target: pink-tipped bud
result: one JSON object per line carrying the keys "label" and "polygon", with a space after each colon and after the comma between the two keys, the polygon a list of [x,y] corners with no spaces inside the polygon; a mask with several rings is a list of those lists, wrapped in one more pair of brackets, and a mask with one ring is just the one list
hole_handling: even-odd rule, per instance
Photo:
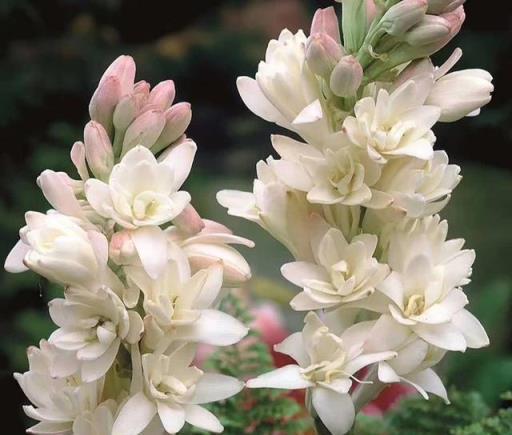
{"label": "pink-tipped bud", "polygon": [[340,97],[347,97],[355,95],[361,84],[363,77],[363,69],[361,65],[353,55],[343,56],[342,58],[335,67],[330,78],[330,87],[334,94]]}
{"label": "pink-tipped bud", "polygon": [[108,135],[112,137],[113,129],[113,112],[121,96],[121,86],[118,78],[110,76],[101,81],[98,87],[92,97],[89,106],[89,111],[91,119],[100,123],[105,129]]}
{"label": "pink-tipped bud", "polygon": [[391,7],[384,15],[381,20],[382,26],[387,33],[393,36],[402,36],[410,29],[421,21],[425,15],[427,10],[427,0],[403,0]]}
{"label": "pink-tipped bud", "polygon": [[450,24],[450,35],[449,33],[450,41],[454,37],[459,33],[464,22],[466,17],[464,9],[465,7],[461,6],[456,9],[452,11],[442,14],[441,17],[447,20]]}
{"label": "pink-tipped bud", "polygon": [[182,102],[174,105],[165,112],[165,125],[158,139],[152,149],[155,154],[177,140],[183,135],[191,122],[192,112],[190,103]]}
{"label": "pink-tipped bud", "polygon": [[174,100],[175,96],[175,86],[173,80],[167,80],[156,85],[151,91],[149,95],[147,104],[159,110],[165,111],[167,109],[171,106]]}
{"label": "pink-tipped bud", "polygon": [[125,96],[121,98],[115,109],[113,116],[113,123],[117,133],[123,134],[135,118],[138,112],[138,103],[135,94],[131,94]]}
{"label": "pink-tipped bud", "polygon": [[174,225],[176,225],[180,230],[188,235],[194,235],[200,232],[205,228],[205,224],[200,216],[192,205],[188,204],[185,208],[173,221]]}
{"label": "pink-tipped bud", "polygon": [[89,166],[95,177],[102,180],[107,180],[113,167],[114,159],[112,146],[109,138],[105,130],[102,125],[94,121],[91,121],[85,126],[84,133],[85,155]]}
{"label": "pink-tipped bud", "polygon": [[432,15],[426,15],[420,23],[412,28],[404,37],[404,41],[413,46],[420,46],[437,42],[442,40],[449,34],[451,29],[449,21],[440,16]]}
{"label": "pink-tipped bud", "polygon": [[84,181],[88,179],[89,175],[86,162],[85,151],[85,145],[82,143],[84,142],[76,141],[72,147],[70,154],[71,160],[75,166],[80,177]]}
{"label": "pink-tipped bud", "polygon": [[337,64],[344,54],[341,44],[337,42],[326,33],[318,33],[312,35],[308,40],[306,51],[306,60],[308,65],[312,72],[327,79],[335,66]]}
{"label": "pink-tipped bud", "polygon": [[333,7],[329,7],[324,9],[318,9],[315,14],[313,18],[311,28],[310,35],[322,34],[326,34],[339,44],[341,44],[341,40],[339,22],[335,11]]}
{"label": "pink-tipped bud", "polygon": [[465,3],[466,0],[428,0],[428,8],[427,13],[437,15],[453,11]]}
{"label": "pink-tipped bud", "polygon": [[140,264],[140,262],[137,251],[133,242],[129,231],[125,230],[113,234],[110,241],[109,248],[109,256],[116,265],[127,265]]}
{"label": "pink-tipped bud", "polygon": [[101,78],[99,84],[100,85],[110,77],[115,77],[119,81],[121,96],[131,93],[133,89],[136,70],[135,62],[131,56],[122,55],[117,58],[107,69]]}
{"label": "pink-tipped bud", "polygon": [[161,111],[153,110],[149,110],[136,118],[126,131],[122,148],[122,155],[125,155],[129,150],[138,145],[150,148],[153,146],[160,135],[165,125],[165,116]]}

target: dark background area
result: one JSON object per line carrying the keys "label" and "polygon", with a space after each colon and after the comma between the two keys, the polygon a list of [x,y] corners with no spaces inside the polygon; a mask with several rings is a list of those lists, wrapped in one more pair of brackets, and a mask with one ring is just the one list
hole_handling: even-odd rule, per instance
{"label": "dark background area", "polygon": [[[221,188],[250,187],[256,161],[271,153],[269,137],[277,128],[257,118],[246,109],[237,94],[235,80],[238,75],[254,75],[269,39],[276,37],[283,27],[308,30],[314,8],[330,6],[332,1],[296,0],[198,0],[186,2],[163,0],[0,0],[0,257],[4,258],[15,241],[25,210],[46,210],[47,206],[35,183],[35,178],[44,169],[64,170],[73,175],[68,155],[73,141],[82,139],[82,127],[88,119],[87,106],[100,75],[115,57],[121,54],[132,54],[138,65],[137,77],[153,83],[170,78],[176,82],[177,101],[191,101],[194,115],[188,134],[198,142],[199,150],[188,187],[200,212],[232,226],[239,232],[254,239],[259,247],[247,254],[257,275],[277,280],[275,286],[282,286],[277,267],[288,257],[267,235],[250,225],[227,217],[214,200],[214,193]],[[469,246],[476,248],[478,257],[471,286],[471,309],[480,317],[490,333],[492,345],[488,350],[451,358],[444,364],[444,373],[449,383],[480,390],[489,401],[496,400],[499,392],[512,388],[512,369],[510,309],[512,305],[512,236],[510,215],[512,211],[512,100],[510,81],[512,66],[512,2],[467,1],[466,6],[467,19],[461,34],[435,58],[440,65],[456,46],[463,48],[464,56],[457,68],[485,68],[492,73],[496,90],[493,101],[478,118],[468,118],[455,124],[436,125],[437,147],[445,149],[453,161],[461,165],[464,179],[444,215],[450,220],[452,236],[466,237]],[[2,272],[0,278],[0,390],[7,401],[3,406],[3,433],[21,434],[26,425],[20,405],[26,401],[12,377],[12,372],[26,369],[25,348],[49,334],[52,329],[46,310],[47,301],[59,293],[30,273],[12,277]]]}

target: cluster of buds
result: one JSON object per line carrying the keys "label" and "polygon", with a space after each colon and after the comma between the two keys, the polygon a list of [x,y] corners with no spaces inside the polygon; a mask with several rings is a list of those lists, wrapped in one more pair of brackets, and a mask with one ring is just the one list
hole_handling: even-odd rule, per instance
{"label": "cluster of buds", "polygon": [[461,179],[459,166],[450,163],[446,152],[434,149],[436,138],[432,129],[437,122],[454,122],[465,116],[475,116],[490,101],[493,88],[490,73],[476,69],[450,72],[462,54],[458,48],[442,66],[436,68],[428,57],[448,43],[460,29],[464,19],[463,0],[338,0],[343,4],[342,33],[333,7],[316,11],[309,36],[283,30],[278,39],[270,42],[265,60],[260,63],[255,79],[240,77],[237,83],[242,99],[255,114],[301,135],[302,141],[282,135],[271,137],[276,155],[258,163],[252,192],[220,191],[216,198],[230,213],[258,224],[286,247],[295,260],[280,267],[283,277],[301,290],[290,302],[292,310],[305,312],[304,329],[289,336],[274,349],[297,361],[248,381],[249,388],[307,389],[307,405],[315,421],[321,420],[318,432],[341,435],[351,431],[356,413],[389,384],[408,383],[424,397],[434,394],[449,402],[447,391],[433,367],[449,352],[484,347],[490,342],[480,322],[466,308],[469,301],[462,288],[470,282],[475,252],[465,248],[463,239],[447,240],[448,225],[439,216]]}
{"label": "cluster of buds", "polygon": [[204,372],[193,363],[198,345],[226,346],[239,342],[247,333],[247,327],[238,320],[218,309],[223,289],[239,286],[250,278],[250,268],[243,257],[231,244],[254,246],[251,241],[234,235],[225,226],[200,217],[192,205],[190,193],[180,190],[190,172],[197,146],[183,135],[192,117],[189,103],[174,104],[175,90],[173,81],[162,82],[152,89],[145,81],[134,83],[135,63],[130,56],[120,56],[105,72],[90,103],[91,121],[85,126],[83,142],[75,142],[70,155],[80,178],[76,181],[66,174],[47,170],[38,177],[38,185],[53,208],[46,213],[26,212],[26,224],[20,231],[20,239],[5,261],[5,269],[16,274],[29,269],[64,287],[63,297],[52,300],[49,305],[50,316],[58,328],[50,337],[28,351],[30,370],[14,376],[33,405],[24,407],[26,414],[39,422],[27,431],[35,434],[124,435],[177,433],[186,422],[203,430],[222,432],[222,424],[202,404],[231,397],[242,389],[243,383],[232,377]]}

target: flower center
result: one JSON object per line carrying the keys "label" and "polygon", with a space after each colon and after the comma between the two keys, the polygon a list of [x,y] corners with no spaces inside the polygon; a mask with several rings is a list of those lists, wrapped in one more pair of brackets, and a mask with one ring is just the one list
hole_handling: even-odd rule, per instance
{"label": "flower center", "polygon": [[406,307],[404,312],[406,316],[413,316],[420,315],[424,311],[425,307],[425,299],[423,295],[417,294],[410,296],[407,302]]}

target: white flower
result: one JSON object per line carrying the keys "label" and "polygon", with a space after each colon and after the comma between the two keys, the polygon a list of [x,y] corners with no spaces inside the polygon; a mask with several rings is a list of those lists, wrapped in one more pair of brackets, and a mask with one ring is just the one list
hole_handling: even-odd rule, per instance
{"label": "white flower", "polygon": [[11,251],[5,262],[5,269],[10,272],[20,272],[30,269],[50,280],[65,285],[69,285],[77,287],[88,287],[96,283],[106,269],[107,257],[106,259],[107,242],[105,236],[96,231],[87,231],[81,227],[82,221],[50,210],[47,214],[36,212],[26,212],[25,219],[27,225],[20,230],[20,240]]}
{"label": "white flower", "polygon": [[391,300],[382,303],[381,312],[389,311],[397,323],[407,327],[428,343],[446,350],[463,351],[468,347],[477,348],[488,345],[489,341],[484,329],[477,319],[464,308],[469,302],[460,287],[468,283],[475,254],[473,250],[461,250],[465,240],[459,239],[446,241],[448,227],[446,221],[440,222],[439,215],[418,220],[403,223],[391,234],[387,255],[388,263],[392,272],[377,288]]}
{"label": "white flower", "polygon": [[304,289],[290,303],[295,310],[309,310],[335,307],[342,304],[360,300],[366,298],[375,291],[375,287],[383,281],[389,272],[387,265],[381,264],[373,257],[377,244],[377,236],[368,234],[362,234],[355,236],[349,243],[339,229],[330,227],[317,216],[311,220],[311,225],[315,230],[311,241],[315,262],[311,263],[302,261],[285,264],[281,270],[284,277],[291,282]]}
{"label": "white flower", "polygon": [[358,101],[354,108],[355,116],[348,117],[344,122],[343,127],[352,142],[366,150],[371,158],[380,163],[385,163],[389,159],[404,156],[410,156],[425,160],[431,159],[433,154],[433,144],[436,139],[430,128],[439,120],[440,112],[439,107],[424,104],[426,96],[424,89],[411,80],[409,80],[389,94],[387,90],[381,88],[376,98],[366,97]]}
{"label": "white flower", "polygon": [[449,72],[462,57],[462,50],[457,48],[443,65],[435,68],[430,59],[426,59],[414,63],[403,71],[399,77],[398,82],[411,78],[427,91],[426,104],[439,107],[441,111],[440,122],[454,122],[466,116],[475,116],[479,114],[482,107],[491,101],[491,95],[494,89],[492,82],[492,77],[490,73],[481,69],[471,69]]}
{"label": "white flower", "polygon": [[310,70],[305,60],[305,46],[308,39],[301,30],[294,34],[286,29],[281,32],[278,40],[271,40],[267,49],[265,61],[260,62],[255,80],[248,77],[239,77],[237,81],[238,90],[246,106],[254,113],[261,118],[297,132],[306,137],[321,139],[329,134],[330,130],[321,102],[323,98],[320,91],[320,86],[315,76]]}
{"label": "white flower", "polygon": [[158,162],[150,150],[142,146],[133,147],[112,170],[108,183],[95,179],[88,179],[85,184],[85,193],[90,204],[101,216],[111,219],[121,226],[128,229],[134,229],[141,226],[154,226],[167,223],[181,213],[190,200],[190,195],[183,191],[178,191],[189,174],[196,148],[195,144],[190,141],[186,141],[171,148],[160,157]]}
{"label": "white flower", "polygon": [[392,207],[405,213],[408,217],[417,218],[435,214],[441,211],[450,199],[452,190],[457,186],[461,179],[459,166],[448,164],[448,155],[443,151],[435,151],[432,160],[427,161],[411,158],[396,159],[388,162],[384,167],[381,178],[375,187],[391,195],[393,199]]}
{"label": "white flower", "polygon": [[192,341],[215,345],[230,345],[236,343],[247,334],[247,328],[240,322],[231,316],[218,310],[211,308],[216,301],[222,286],[223,269],[220,263],[199,271],[191,276],[187,258],[183,252],[177,252],[173,260],[169,261],[163,273],[155,280],[151,279],[141,268],[131,266],[125,268],[129,280],[144,293],[144,309],[147,315],[145,319],[146,331],[144,340],[147,346],[155,349],[162,340],[168,339]]}
{"label": "white flower", "polygon": [[390,204],[392,200],[391,196],[371,188],[379,180],[381,173],[381,166],[373,160],[369,158],[365,152],[352,145],[344,133],[339,133],[330,137],[322,151],[308,144],[302,143],[283,136],[272,136],[272,144],[283,160],[268,159],[268,163],[273,169],[277,177],[290,187],[307,193],[307,200],[312,203],[325,205],[340,204],[352,206],[357,205],[362,205],[373,208],[382,208]]}
{"label": "white flower", "polygon": [[[384,313],[378,320],[361,322],[352,330],[365,337],[364,344],[365,352],[373,353],[392,350],[396,352],[397,356],[390,360],[378,362],[377,380],[384,383],[397,383],[404,382],[413,386],[424,398],[428,399],[428,392],[439,396],[448,402],[447,392],[440,378],[432,369],[446,354],[446,350],[435,347],[418,338],[409,328],[394,321],[393,317]],[[342,321],[347,313],[340,310],[329,315],[336,318],[335,323]],[[357,388],[365,388],[364,384]]]}
{"label": "white flower", "polygon": [[143,329],[142,318],[134,311],[127,311],[121,299],[110,289],[104,287],[95,292],[91,292],[70,288],[66,290],[65,299],[54,299],[49,304],[51,318],[60,327],[49,337],[49,342],[62,351],[73,352],[80,372],[81,379],[86,382],[94,381],[105,375],[112,365],[117,355],[121,342],[134,343],[138,341]]}
{"label": "white flower", "polygon": [[363,368],[376,362],[389,359],[397,356],[395,352],[363,353],[364,342],[360,340],[360,335],[348,329],[340,337],[331,332],[315,313],[311,312],[305,318],[305,326],[302,332],[292,334],[281,343],[275,346],[276,351],[287,354],[297,361],[297,364],[292,364],[261,375],[247,382],[248,388],[276,388],[297,389],[310,388],[313,407],[322,421],[333,435],[341,435],[347,433],[352,426],[355,415],[354,405],[349,394],[356,373]]}
{"label": "white flower", "polygon": [[260,160],[257,165],[257,173],[258,179],[254,180],[253,192],[245,192],[229,190],[220,191],[217,195],[217,200],[220,204],[228,209],[228,214],[244,218],[257,223],[285,246],[296,259],[311,259],[312,255],[308,235],[310,230],[308,225],[309,217],[315,206],[307,202],[305,194],[289,188],[281,182],[270,165]]}
{"label": "white flower", "polygon": [[22,374],[18,373],[14,375],[24,393],[33,405],[24,406],[24,411],[29,417],[39,421],[36,425],[31,427],[27,432],[35,434],[76,435],[110,435],[116,406],[115,402],[111,401],[101,402],[103,387],[103,379],[89,383],[84,383],[77,377],[56,378],[52,375],[50,367],[53,357],[52,353],[54,349],[45,342],[41,342],[41,349],[34,347],[28,348],[29,370]]}
{"label": "white flower", "polygon": [[193,273],[207,268],[216,263],[221,263],[223,268],[223,285],[236,287],[247,281],[251,278],[251,273],[250,266],[241,254],[235,249],[228,245],[235,244],[243,245],[249,247],[254,247],[254,243],[247,239],[234,235],[227,227],[214,221],[203,219],[204,224],[204,228],[196,234],[188,235],[176,226],[171,227],[166,230],[167,235],[172,241],[180,246],[188,258]]}
{"label": "white flower", "polygon": [[146,354],[142,356],[144,383],[143,390],[130,397],[122,407],[114,424],[112,435],[136,435],[142,432],[157,414],[166,432],[173,434],[179,432],[186,422],[203,430],[219,433],[223,431],[223,427],[217,418],[210,412],[200,405],[211,402],[225,399],[238,393],[244,385],[234,378],[220,374],[204,373],[199,369],[190,365],[195,355],[195,348],[189,344],[179,348],[170,355],[162,355]]}

